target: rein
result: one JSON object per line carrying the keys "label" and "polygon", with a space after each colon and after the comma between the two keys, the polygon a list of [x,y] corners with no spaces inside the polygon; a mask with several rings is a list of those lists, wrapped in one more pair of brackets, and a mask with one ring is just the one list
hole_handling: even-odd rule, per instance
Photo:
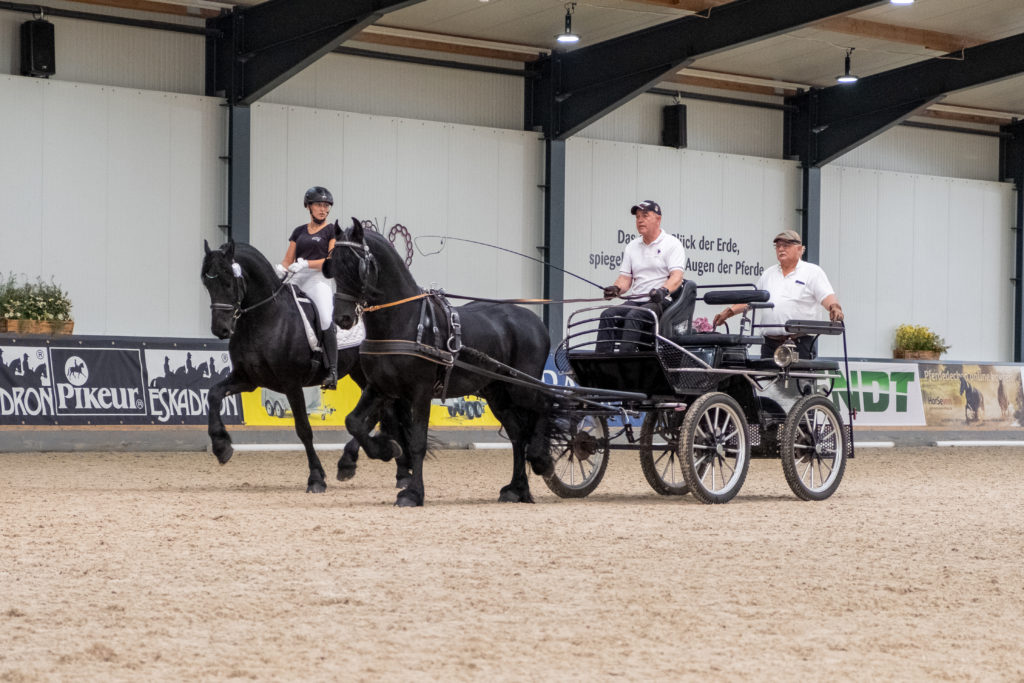
{"label": "rein", "polygon": [[229,310],[233,312],[233,318],[237,320],[244,314],[249,312],[274,300],[287,284],[287,280],[283,280],[271,295],[253,305],[243,308],[241,305],[245,292],[244,280],[240,275],[235,278],[242,283],[237,289],[236,303],[232,304],[224,303],[211,303],[210,308],[214,310]]}

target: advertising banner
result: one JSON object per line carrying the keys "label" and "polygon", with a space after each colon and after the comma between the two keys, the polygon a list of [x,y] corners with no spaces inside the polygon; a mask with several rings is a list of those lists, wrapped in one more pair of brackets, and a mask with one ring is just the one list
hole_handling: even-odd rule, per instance
{"label": "advertising banner", "polygon": [[[207,424],[207,396],[210,388],[230,372],[230,362],[225,344],[196,340],[189,342],[162,341],[156,344],[145,341],[79,337],[43,341],[11,339],[0,345],[0,425],[29,425]],[[228,397],[222,407],[222,417],[228,425],[242,422],[239,397]],[[193,365],[193,357],[203,360]]]}
{"label": "advertising banner", "polygon": [[930,427],[963,430],[1020,430],[1024,414],[1024,389],[1022,385],[1021,366],[940,363],[921,367],[921,386],[927,422]]}
{"label": "advertising banner", "polygon": [[[304,392],[306,410],[312,425],[344,428],[346,415],[356,406],[361,394],[359,387],[349,377],[339,380],[337,390],[326,391],[318,387],[305,387]],[[433,399],[430,411],[429,424],[433,427],[499,428],[500,424],[490,411],[484,398],[474,396],[443,399]],[[292,410],[286,395],[264,388],[241,395],[246,426],[294,426]]]}
{"label": "advertising banner", "polygon": [[[849,407],[857,412],[855,426],[924,426],[926,422],[917,363],[876,363],[859,361],[850,363],[850,376],[838,379],[831,397],[838,411],[845,416]],[[849,406],[846,389],[848,379],[850,388]]]}

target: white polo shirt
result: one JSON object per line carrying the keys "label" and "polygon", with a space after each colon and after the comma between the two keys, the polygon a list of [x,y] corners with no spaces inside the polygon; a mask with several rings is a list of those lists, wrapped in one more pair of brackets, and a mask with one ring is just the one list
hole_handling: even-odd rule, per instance
{"label": "white polo shirt", "polygon": [[645,244],[641,237],[637,237],[626,246],[619,272],[633,279],[628,295],[646,295],[653,289],[663,286],[671,271],[676,270],[685,271],[686,260],[684,247],[677,238],[662,230],[659,236],[649,244]]}
{"label": "white polo shirt", "polygon": [[[774,308],[757,310],[757,325],[767,325],[782,324],[791,319],[815,320],[819,319],[824,310],[820,303],[834,291],[823,269],[817,265],[800,260],[793,271],[785,277],[782,273],[781,266],[777,264],[766,269],[758,280],[757,287],[770,292],[770,302],[774,304]],[[783,327],[761,328],[761,333],[769,335],[781,335],[786,333]]]}

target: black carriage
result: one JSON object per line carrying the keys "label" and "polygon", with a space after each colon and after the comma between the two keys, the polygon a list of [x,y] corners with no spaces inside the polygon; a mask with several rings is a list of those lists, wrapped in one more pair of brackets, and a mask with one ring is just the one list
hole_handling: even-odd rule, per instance
{"label": "black carriage", "polygon": [[[783,343],[771,359],[752,358],[748,349],[765,341],[756,319],[757,310],[769,307],[768,293],[751,285],[699,286],[687,280],[659,317],[649,310],[649,327],[629,343],[609,340],[599,328],[616,320],[599,316],[608,306],[581,309],[569,317],[566,335],[555,356],[556,367],[577,385],[557,395],[554,415],[553,472],[544,478],[549,488],[560,497],[583,497],[594,491],[603,477],[611,449],[639,450],[641,468],[652,489],[663,495],[691,494],[704,503],[726,503],[738,493],[745,479],[751,456],[780,458],[787,483],[799,499],[820,501],[832,495],[842,480],[847,458],[852,456],[852,433],[830,398],[840,371],[838,361],[799,358],[793,343]],[[737,333],[695,333],[690,324],[698,299],[710,305],[748,304]],[[786,324],[787,335],[846,335],[841,323],[793,320]],[[643,418],[638,436],[631,419]]]}

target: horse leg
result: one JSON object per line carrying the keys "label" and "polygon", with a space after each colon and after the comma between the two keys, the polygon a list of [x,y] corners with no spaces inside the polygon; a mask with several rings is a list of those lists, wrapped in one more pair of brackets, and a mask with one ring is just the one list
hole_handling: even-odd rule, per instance
{"label": "horse leg", "polygon": [[358,440],[351,437],[344,447],[342,454],[337,465],[337,481],[344,481],[354,477],[356,470],[356,465],[358,458],[359,444]]}
{"label": "horse leg", "polygon": [[410,407],[406,402],[399,400],[393,400],[388,409],[383,410],[380,417],[381,432],[392,437],[393,448],[397,446],[399,453],[395,458],[396,470],[396,488],[403,489],[407,487],[411,479],[411,461],[408,450],[410,427],[409,421]]}
{"label": "horse leg", "polygon": [[513,452],[513,472],[511,482],[500,489],[499,502],[513,502],[534,503],[530,488],[525,466],[526,460],[526,450],[523,436],[526,432],[522,414],[509,404],[506,391],[490,392],[486,397],[490,408],[505,430],[511,443]]}
{"label": "horse leg", "polygon": [[302,442],[305,448],[310,472],[307,482],[307,493],[323,493],[326,489],[325,472],[313,446],[313,433],[310,425],[306,408],[305,397],[302,386],[290,388],[286,393],[293,415],[296,434]]}
{"label": "horse leg", "polygon": [[232,371],[225,379],[212,387],[208,394],[208,433],[210,437],[212,450],[220,464],[226,464],[233,455],[232,443],[221,417],[221,409],[224,398],[230,395],[251,391],[255,389],[254,385],[236,376]]}
{"label": "horse leg", "polygon": [[378,421],[380,417],[382,409],[387,406],[388,400],[368,385],[363,391],[359,401],[356,406],[345,419],[346,428],[349,433],[365,451],[368,457],[385,461],[393,459],[402,448],[386,435],[371,436],[371,431]]}
{"label": "horse leg", "polygon": [[430,406],[430,394],[424,394],[417,400],[413,398],[410,402],[410,426],[407,450],[411,466],[409,483],[397,496],[395,505],[399,507],[418,507],[424,504],[425,492],[423,480],[423,463],[426,450],[428,425]]}

